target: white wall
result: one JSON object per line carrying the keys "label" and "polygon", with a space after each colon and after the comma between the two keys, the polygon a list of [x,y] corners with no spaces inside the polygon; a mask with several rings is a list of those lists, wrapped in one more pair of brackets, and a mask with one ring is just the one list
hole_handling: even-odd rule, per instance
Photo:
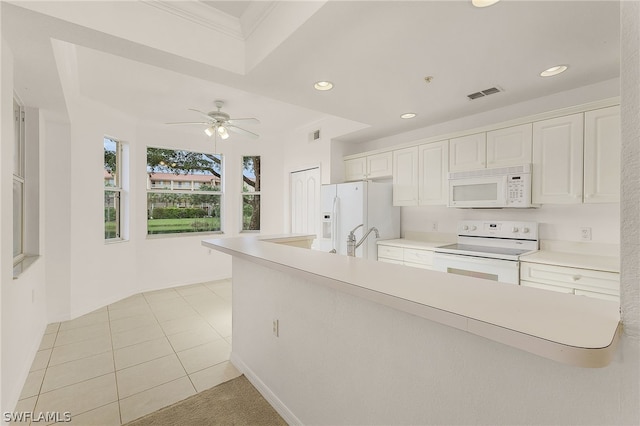
{"label": "white wall", "polygon": [[[16,403],[38,347],[47,322],[47,312],[45,292],[45,264],[42,258],[38,259],[14,281],[12,274],[13,266],[12,229],[13,225],[12,198],[13,142],[14,137],[13,130],[13,54],[2,39],[2,66],[0,96],[2,129],[0,151],[0,174],[1,178],[0,193],[1,204],[0,219],[0,274],[1,328],[0,332],[1,366],[0,404],[3,409],[13,407]],[[32,121],[26,127],[25,135],[28,155],[37,159],[41,146],[39,131],[40,123],[38,110],[27,109],[28,116]],[[25,250],[38,250],[43,236],[37,221],[25,236],[26,241]],[[40,194],[32,192],[25,200],[25,210],[37,210],[41,199]],[[38,173],[31,170],[26,173],[33,180],[27,185],[32,185],[34,180],[42,181]],[[30,220],[39,220],[32,216]]]}

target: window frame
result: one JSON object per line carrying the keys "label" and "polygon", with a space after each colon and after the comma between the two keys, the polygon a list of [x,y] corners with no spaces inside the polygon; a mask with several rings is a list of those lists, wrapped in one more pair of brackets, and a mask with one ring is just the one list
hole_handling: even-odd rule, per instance
{"label": "window frame", "polygon": [[[114,186],[107,186],[103,184],[103,194],[105,201],[108,192],[114,195],[115,205],[115,220],[116,226],[115,237],[109,238],[106,237],[106,228],[104,242],[109,243],[123,241],[124,239],[122,235],[122,215],[123,211],[122,206],[122,196],[123,192],[122,179],[122,168],[123,144],[119,139],[108,136],[103,136],[103,146],[105,145],[107,140],[116,143],[116,151],[115,174],[113,175]],[[103,209],[107,209],[107,207],[105,202]],[[107,222],[105,220],[105,228]]]}
{"label": "window frame", "polygon": [[[146,182],[146,201],[147,207],[145,210],[147,214],[146,229],[146,238],[153,238],[176,237],[205,234],[223,234],[225,222],[224,217],[224,173],[225,167],[223,154],[203,151],[178,148],[170,148],[158,146],[147,146],[145,153],[146,160],[145,171],[147,177]],[[219,230],[207,231],[171,232],[161,232],[149,233],[149,194],[166,194],[201,195],[205,196],[210,195],[219,197]],[[150,148],[157,149],[216,156],[219,160],[220,174],[219,179],[220,181],[218,186],[220,189],[216,191],[204,191],[198,190],[192,183],[188,188],[181,184],[179,186],[172,180],[163,180],[164,188],[154,188],[149,175],[149,162],[148,157]]]}
{"label": "window frame", "polygon": [[[12,169],[13,185],[17,184],[21,187],[19,223],[19,245],[20,249],[18,253],[13,253],[13,264],[14,266],[23,261],[26,256],[25,251],[25,191],[26,185],[25,170],[26,166],[25,161],[25,145],[26,141],[25,134],[25,113],[24,106],[14,94],[13,101],[14,129],[14,157]],[[16,211],[15,198],[12,202],[13,217],[16,218]],[[16,224],[13,223],[13,244],[15,248]]]}
{"label": "window frame", "polygon": [[[260,158],[260,164],[262,160],[261,155],[243,155],[241,158],[241,175],[240,214],[240,233],[260,233],[262,226],[262,217],[261,213],[262,207],[262,202],[261,191],[262,185],[261,166],[259,175],[254,177],[260,182],[260,190],[256,191],[245,191],[244,176],[245,169],[244,164],[246,158]],[[257,196],[259,205],[258,209],[259,213],[259,219],[260,225],[258,229],[245,229],[244,214],[244,208],[245,204],[244,199],[245,196]],[[254,172],[255,174],[255,167]]]}

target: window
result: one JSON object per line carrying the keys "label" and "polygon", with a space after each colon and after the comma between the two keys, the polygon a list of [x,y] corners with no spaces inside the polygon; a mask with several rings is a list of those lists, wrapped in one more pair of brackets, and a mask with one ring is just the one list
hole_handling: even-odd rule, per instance
{"label": "window", "polygon": [[260,231],[260,156],[244,156],[243,159],[242,206],[242,231]]}
{"label": "window", "polygon": [[13,174],[13,253],[14,265],[19,262],[24,258],[24,237],[25,211],[24,207],[25,191],[25,114],[22,105],[14,98],[13,104],[14,120],[14,151]]}
{"label": "window", "polygon": [[121,239],[121,222],[122,178],[122,145],[119,141],[105,137],[104,140],[104,226],[105,240],[117,240]]}
{"label": "window", "polygon": [[147,147],[147,235],[199,232],[221,232],[222,170],[222,155],[215,154]]}

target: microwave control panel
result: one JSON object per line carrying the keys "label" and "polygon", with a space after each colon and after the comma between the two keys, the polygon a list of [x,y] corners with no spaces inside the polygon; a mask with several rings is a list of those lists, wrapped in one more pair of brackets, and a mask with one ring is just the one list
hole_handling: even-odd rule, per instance
{"label": "microwave control panel", "polygon": [[509,175],[507,181],[507,206],[516,207],[519,205],[529,205],[531,200],[530,187],[530,174],[523,174],[521,175]]}

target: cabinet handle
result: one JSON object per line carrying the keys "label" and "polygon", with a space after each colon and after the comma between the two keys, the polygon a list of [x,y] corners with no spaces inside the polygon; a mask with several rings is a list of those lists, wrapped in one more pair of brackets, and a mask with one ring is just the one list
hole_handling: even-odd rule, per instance
{"label": "cabinet handle", "polygon": [[581,278],[581,276],[579,275],[574,275],[572,278],[572,279],[574,282],[580,280]]}

